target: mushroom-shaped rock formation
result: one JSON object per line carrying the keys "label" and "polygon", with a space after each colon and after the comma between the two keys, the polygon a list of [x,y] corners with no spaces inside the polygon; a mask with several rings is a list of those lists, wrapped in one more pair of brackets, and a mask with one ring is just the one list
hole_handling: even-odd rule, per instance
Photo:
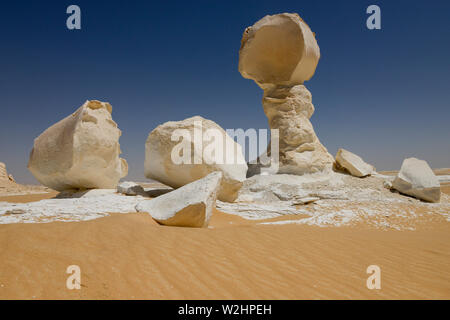
{"label": "mushroom-shaped rock formation", "polygon": [[[306,23],[296,14],[283,13],[271,16],[267,16],[245,30],[243,35],[239,57],[239,71],[244,78],[252,79],[264,90],[263,105],[265,113],[268,118],[270,128],[279,130],[279,173],[300,174],[331,170],[334,160],[327,150],[320,142],[309,120],[314,111],[311,94],[302,83],[313,76],[320,57],[320,51],[314,35]],[[251,172],[258,172],[252,168]],[[269,147],[267,155],[271,152]]]}
{"label": "mushroom-shaped rock formation", "polygon": [[55,190],[61,191],[71,189],[88,189],[92,188],[105,189],[111,189],[116,187],[120,179],[126,176],[128,172],[127,162],[119,157],[120,151],[119,139],[121,132],[111,116],[112,108],[109,103],[92,100],[84,103],[76,112],[55,124],[43,132],[34,142],[34,146],[31,152],[28,167],[31,172],[40,183]]}

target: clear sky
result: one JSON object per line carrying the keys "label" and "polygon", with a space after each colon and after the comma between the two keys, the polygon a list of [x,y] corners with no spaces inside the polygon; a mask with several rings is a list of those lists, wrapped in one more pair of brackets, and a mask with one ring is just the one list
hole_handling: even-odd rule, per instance
{"label": "clear sky", "polygon": [[[130,166],[129,179],[144,181],[144,144],[149,132],[163,122],[199,115],[215,121],[224,128],[267,128],[268,124],[261,105],[262,92],[253,81],[242,78],[238,71],[238,54],[242,32],[265,15],[286,12],[298,12],[316,34],[322,56],[314,77],[305,84],[312,93],[316,111],[311,120],[321,141],[334,156],[340,146],[358,154],[381,170],[398,169],[405,157],[415,156],[428,161],[432,167],[450,167],[450,0],[335,1],[274,1],[187,1],[80,1],[19,1],[2,2],[0,13],[0,159],[20,183],[36,183],[26,167],[34,138],[51,125],[72,113],[88,99],[107,101],[113,105],[113,117],[123,132],[120,142],[123,154]],[[366,29],[366,7],[375,3],[381,7],[382,30]],[[66,8],[73,3],[81,7],[81,30],[67,30],[66,25]]]}

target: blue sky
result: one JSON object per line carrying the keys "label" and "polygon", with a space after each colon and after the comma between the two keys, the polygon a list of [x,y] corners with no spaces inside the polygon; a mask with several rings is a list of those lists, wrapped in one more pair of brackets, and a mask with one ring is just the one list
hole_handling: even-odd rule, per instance
{"label": "blue sky", "polygon": [[[33,141],[43,130],[73,112],[87,99],[109,101],[113,107],[113,117],[123,132],[120,142],[123,154],[130,166],[129,179],[143,180],[144,144],[149,132],[162,122],[200,115],[215,121],[224,128],[267,128],[268,124],[261,105],[262,91],[252,81],[242,78],[237,69],[241,35],[245,28],[266,15],[284,12],[298,12],[316,34],[322,56],[314,77],[305,84],[312,93],[316,111],[311,120],[321,141],[333,155],[340,146],[357,153],[380,170],[398,169],[405,157],[414,156],[427,160],[432,167],[450,167],[450,22],[450,1],[363,1],[263,1],[78,1],[19,1],[3,3],[0,15],[0,120],[0,158],[20,183],[36,183],[26,167]],[[71,3],[80,6],[82,14],[82,29],[71,31],[66,28],[66,9]],[[382,30],[368,30],[365,25],[367,6],[377,4],[381,7]]]}

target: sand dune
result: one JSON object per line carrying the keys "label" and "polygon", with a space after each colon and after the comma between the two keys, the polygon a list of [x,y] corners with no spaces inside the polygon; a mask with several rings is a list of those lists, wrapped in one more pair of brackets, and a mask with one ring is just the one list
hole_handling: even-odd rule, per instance
{"label": "sand dune", "polygon": [[[147,214],[117,214],[92,221],[71,223],[56,222],[45,224],[13,224],[0,226],[0,241],[2,245],[0,252],[0,299],[7,299],[213,299],[373,299],[389,298],[412,299],[450,299],[450,229],[448,224],[430,224],[417,231],[382,231],[361,227],[353,228],[325,228],[297,225],[262,225],[239,217],[215,212],[209,229],[194,229],[158,226]],[[366,288],[366,267],[373,264],[380,265],[382,272],[382,290],[370,290]],[[66,267],[73,264],[80,265],[82,274],[82,290],[68,290],[65,286],[67,276]]]}
{"label": "sand dune", "polygon": [[[215,210],[208,229],[196,229],[159,226],[147,213],[116,214],[90,221],[0,225],[0,299],[450,299],[450,224],[440,216],[429,213],[414,220],[414,232],[375,228],[368,220],[349,227],[321,227],[295,224],[273,225],[261,224],[302,219],[301,215],[290,215],[264,220],[247,220],[235,215],[226,214]],[[81,269],[81,290],[67,290],[66,285],[68,265],[78,265]],[[378,265],[381,269],[381,290],[368,290],[366,268],[370,265]],[[1,197],[0,201],[27,202],[54,197],[56,193]],[[399,214],[412,208],[398,206]],[[450,193],[448,186],[443,185],[442,192]]]}

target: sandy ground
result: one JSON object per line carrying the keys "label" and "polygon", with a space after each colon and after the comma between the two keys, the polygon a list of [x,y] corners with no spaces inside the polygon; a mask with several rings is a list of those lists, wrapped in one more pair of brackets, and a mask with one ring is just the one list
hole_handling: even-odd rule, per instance
{"label": "sandy ground", "polygon": [[[300,225],[264,225],[232,215],[215,212],[208,229],[166,227],[156,224],[149,215],[141,213],[117,214],[91,221],[70,223],[58,222],[43,224],[18,224],[0,225],[0,299],[6,299],[387,299],[450,299],[450,224],[430,223],[415,231],[386,231],[370,229],[364,226],[353,227],[325,228]],[[66,285],[66,267],[77,264],[81,269],[81,290],[67,290]],[[369,290],[366,286],[366,267],[374,264],[381,268],[381,290]]]}
{"label": "sandy ground", "polygon": [[[112,214],[104,218],[81,222],[57,222],[37,224],[0,224],[0,299],[450,299],[450,224],[444,220],[426,219],[418,223],[414,231],[380,230],[363,223],[350,227],[322,227],[292,224],[280,225],[264,225],[260,223],[297,219],[302,217],[286,216],[260,221],[248,220],[216,210],[207,229],[195,229],[160,226],[146,213]],[[366,286],[367,275],[366,270],[369,265],[378,265],[381,269],[381,290],[369,290]],[[66,289],[68,265],[78,265],[81,269],[81,290]],[[0,197],[0,201],[27,202],[55,197],[56,192]],[[450,195],[450,184],[444,184],[442,190]]]}

